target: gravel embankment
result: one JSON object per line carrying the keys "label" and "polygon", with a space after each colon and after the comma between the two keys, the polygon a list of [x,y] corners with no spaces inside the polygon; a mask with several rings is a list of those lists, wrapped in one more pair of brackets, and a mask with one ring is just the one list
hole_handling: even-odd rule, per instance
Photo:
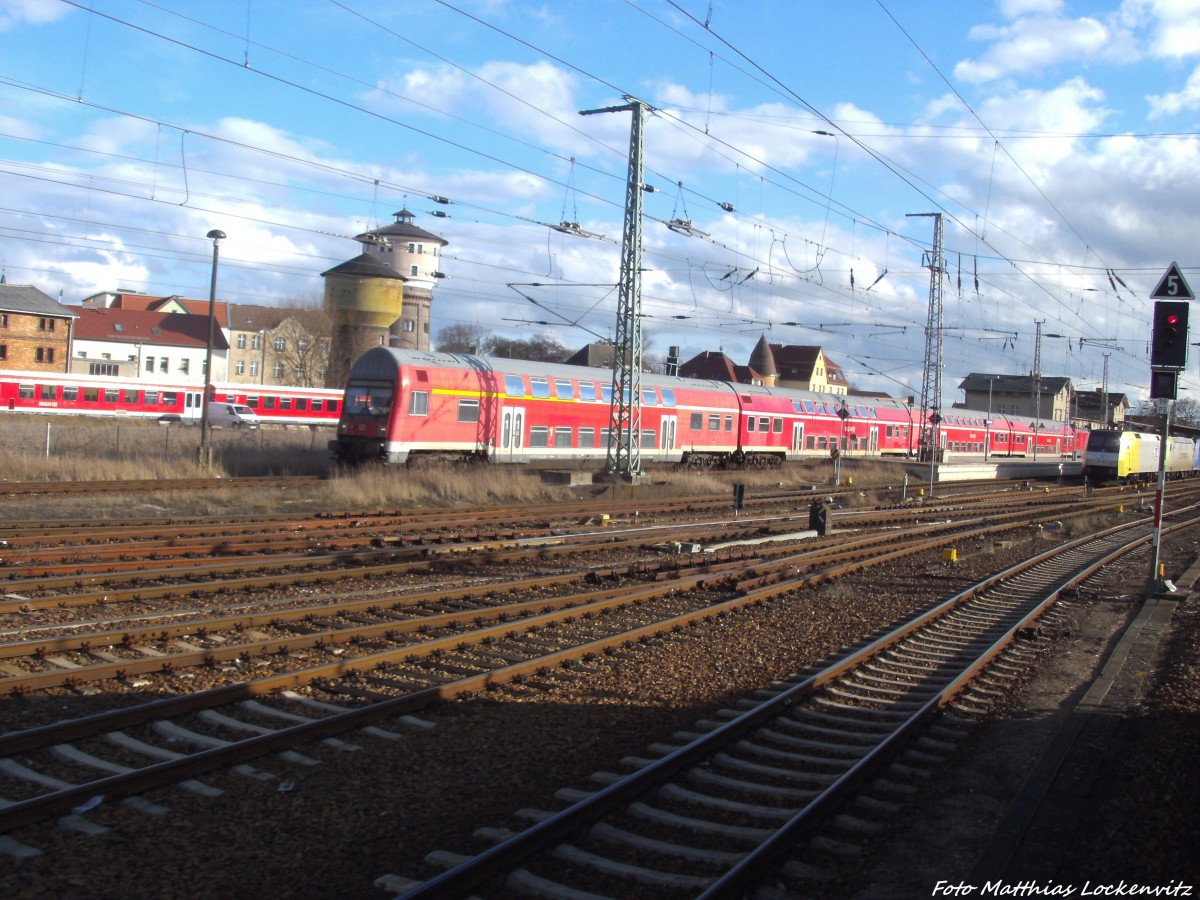
{"label": "gravel embankment", "polygon": [[[179,789],[160,790],[151,799],[171,809],[165,818],[104,806],[88,814],[91,820],[112,826],[108,834],[87,838],[44,825],[21,836],[48,851],[39,858],[0,866],[0,892],[7,898],[318,898],[381,898],[373,879],[388,872],[411,876],[426,874],[421,859],[434,848],[468,853],[483,848],[470,834],[481,825],[517,825],[511,814],[523,807],[555,808],[553,792],[564,785],[584,786],[591,771],[613,770],[624,755],[644,755],[645,747],[906,614],[933,595],[948,595],[973,574],[969,548],[960,548],[960,566],[940,571],[933,559],[854,578],[853,586],[834,584],[727,618],[700,640],[686,635],[648,644],[554,690],[470,699],[429,717],[434,729],[400,729],[401,739],[390,743],[352,735],[364,748],[360,753],[312,747],[322,765],[303,769],[268,758],[257,765],[282,777],[265,783],[226,772],[203,779],[227,792],[217,799],[203,799]],[[1181,766],[1196,745],[1200,708],[1200,621],[1192,607],[1183,608],[1172,644],[1169,683],[1152,694],[1139,721],[1129,723],[1122,765],[1106,769],[1094,822],[1097,847],[1118,838],[1131,846],[1153,847],[1166,862],[1183,835],[1192,834],[1197,782],[1194,764]],[[1165,557],[1170,572],[1190,561],[1172,552]],[[886,846],[875,849],[874,864],[889,865]],[[1150,815],[1169,817],[1151,832]],[[1077,606],[1081,618],[1093,604],[1085,600]],[[1145,762],[1151,748],[1163,764]],[[1115,870],[1122,864],[1115,854],[1106,860]],[[1095,661],[1079,658],[1079,671]],[[904,829],[917,831],[915,817]]]}

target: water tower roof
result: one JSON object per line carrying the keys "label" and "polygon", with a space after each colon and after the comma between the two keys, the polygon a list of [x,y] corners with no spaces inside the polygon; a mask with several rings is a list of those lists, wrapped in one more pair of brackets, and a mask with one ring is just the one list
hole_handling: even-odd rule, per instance
{"label": "water tower roof", "polygon": [[400,274],[368,253],[364,252],[355,258],[340,264],[327,271],[322,273],[322,277],[333,275],[339,275],[359,277],[372,277],[396,279],[403,281],[407,280]]}
{"label": "water tower roof", "polygon": [[395,220],[393,223],[356,236],[355,240],[365,243],[373,243],[382,239],[394,242],[417,240],[424,242],[435,242],[443,246],[449,244],[446,240],[413,224],[414,214],[406,208],[394,213]]}

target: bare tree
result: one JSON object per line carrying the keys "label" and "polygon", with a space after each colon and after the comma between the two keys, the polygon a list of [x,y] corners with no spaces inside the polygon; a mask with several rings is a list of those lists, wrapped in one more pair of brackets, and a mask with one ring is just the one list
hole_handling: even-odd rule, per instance
{"label": "bare tree", "polygon": [[544,336],[536,336],[525,340],[518,340],[503,338],[493,338],[490,350],[491,355],[508,358],[557,363],[564,362],[571,357],[572,351],[554,339]]}
{"label": "bare tree", "polygon": [[489,331],[482,325],[474,323],[457,323],[445,327],[438,332],[436,340],[436,349],[441,352],[456,353],[479,354],[488,355],[491,350],[493,339]]}
{"label": "bare tree", "polygon": [[321,307],[309,306],[287,310],[288,316],[266,336],[265,363],[272,367],[273,381],[309,387],[323,386],[329,362],[330,339],[332,327],[330,318]]}

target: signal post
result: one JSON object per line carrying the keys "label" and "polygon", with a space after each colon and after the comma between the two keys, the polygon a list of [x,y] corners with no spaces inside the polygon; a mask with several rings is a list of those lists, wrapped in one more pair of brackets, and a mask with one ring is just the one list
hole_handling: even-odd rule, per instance
{"label": "signal post", "polygon": [[1194,296],[1177,263],[1172,262],[1149,297],[1155,301],[1151,347],[1151,365],[1150,398],[1158,401],[1162,422],[1153,524],[1152,560],[1147,587],[1147,594],[1157,594],[1162,588],[1159,562],[1171,404],[1177,397],[1179,374],[1186,367],[1188,351],[1188,313]]}

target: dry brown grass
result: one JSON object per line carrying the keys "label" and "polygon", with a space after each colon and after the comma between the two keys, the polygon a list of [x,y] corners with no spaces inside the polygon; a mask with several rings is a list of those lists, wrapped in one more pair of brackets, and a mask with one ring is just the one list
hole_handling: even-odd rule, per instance
{"label": "dry brown grass", "polygon": [[[197,464],[200,435],[199,427],[130,420],[97,420],[80,417],[50,417],[7,415],[0,420],[0,480],[19,481],[124,480],[200,477],[206,473]],[[324,475],[331,466],[326,446],[331,430],[301,428],[265,428],[258,431],[215,429],[211,432],[215,471],[224,476],[248,476],[294,474]]]}
{"label": "dry brown grass", "polygon": [[[329,476],[328,482],[303,492],[274,489],[191,492],[169,490],[170,479],[202,477],[208,473],[197,464],[200,428],[141,421],[14,415],[0,417],[0,481],[82,481],[163,480],[164,490],[145,492],[138,498],[89,498],[88,515],[112,513],[159,515],[166,511],[213,514],[235,511],[267,511],[303,505],[312,509],[374,509],[531,503],[606,497],[617,500],[659,497],[731,494],[734,483],[744,484],[748,493],[769,489],[833,484],[834,465],[829,459],[765,470],[653,470],[641,484],[602,484],[567,487],[543,483],[537,470],[479,465],[423,469],[391,468],[378,465],[339,471],[325,449],[333,429],[267,427],[256,431],[213,429],[214,473],[228,478],[295,474]],[[904,473],[899,463],[845,459],[841,478],[864,488],[860,503],[870,503],[870,486],[898,484]]]}

